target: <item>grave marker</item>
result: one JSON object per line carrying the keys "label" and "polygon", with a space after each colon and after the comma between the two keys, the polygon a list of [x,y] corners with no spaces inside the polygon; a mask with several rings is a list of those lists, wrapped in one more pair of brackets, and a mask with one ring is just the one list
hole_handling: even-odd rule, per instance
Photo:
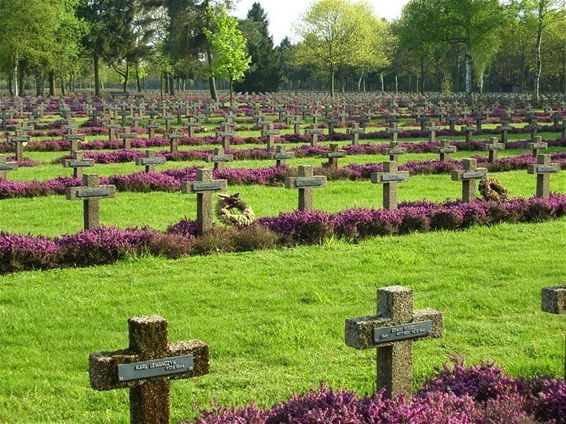
{"label": "grave marker", "polygon": [[24,148],[28,143],[29,141],[29,137],[25,136],[17,136],[13,137],[10,137],[9,140],[11,143],[15,145],[15,149],[16,161],[19,161],[18,162],[23,160],[23,156]]}
{"label": "grave marker", "polygon": [[529,146],[532,150],[532,156],[537,159],[540,154],[540,151],[548,148],[548,143],[542,141],[542,137],[538,136],[537,135],[534,142],[529,144]]}
{"label": "grave marker", "polygon": [[129,347],[123,350],[93,353],[89,356],[89,373],[91,388],[102,391],[126,388],[130,390],[130,424],[170,424],[170,381],[195,377],[209,373],[209,350],[206,344],[198,340],[191,340],[170,344],[168,340],[167,320],[158,316],[133,318],[128,320],[129,334]]}
{"label": "grave marker", "polygon": [[345,321],[345,344],[358,350],[377,348],[377,391],[385,390],[386,396],[392,398],[403,396],[407,398],[411,398],[413,377],[412,362],[412,345],[414,341],[429,338],[441,338],[443,331],[443,313],[432,309],[413,310],[413,290],[400,286],[391,286],[378,289],[377,294],[377,316],[350,318]]}
{"label": "grave marker", "polygon": [[441,141],[441,146],[438,151],[438,152],[440,156],[440,161],[443,162],[447,162],[448,156],[457,152],[457,150],[456,146],[450,145],[450,141],[446,140]]}
{"label": "grave marker", "polygon": [[[566,286],[557,286],[555,287],[547,287],[542,289],[541,296],[541,310],[544,312],[554,314],[566,314]],[[565,360],[565,378],[566,380],[566,357]]]}
{"label": "grave marker", "polygon": [[512,129],[512,127],[508,125],[503,125],[496,128],[499,130],[500,134],[500,139],[501,143],[506,144],[508,141],[508,135],[509,133]]}
{"label": "grave marker", "polygon": [[100,227],[100,212],[99,199],[114,198],[116,195],[116,187],[112,185],[99,186],[98,175],[94,174],[84,174],[83,181],[84,186],[78,187],[66,187],[66,198],[69,200],[83,200],[84,230],[93,230]]}
{"label": "grave marker", "polygon": [[489,163],[494,163],[497,159],[497,154],[499,150],[504,150],[506,145],[502,143],[498,143],[498,139],[495,137],[493,137],[489,139],[491,143],[485,146],[485,149],[488,150],[489,157],[488,160]]}
{"label": "grave marker", "polygon": [[285,187],[288,189],[298,189],[299,194],[298,203],[298,210],[302,211],[311,210],[313,209],[313,190],[316,188],[320,188],[325,186],[327,182],[327,178],[324,176],[315,176],[314,173],[313,167],[309,166],[299,166],[297,177],[286,177],[285,182]]}
{"label": "grave marker", "polygon": [[294,157],[294,153],[292,152],[286,152],[284,146],[277,146],[276,149],[275,153],[271,153],[269,158],[276,161],[276,167],[280,167],[285,166],[285,161]]}
{"label": "grave marker", "polygon": [[463,159],[463,170],[455,170],[451,171],[451,177],[453,181],[462,181],[462,202],[473,202],[476,198],[477,185],[476,180],[487,177],[487,169],[477,167],[477,161],[474,159]]}
{"label": "grave marker", "polygon": [[352,145],[357,145],[359,142],[359,135],[365,133],[365,129],[360,127],[358,123],[353,124],[353,128],[349,128],[348,130],[348,134],[352,136]]}
{"label": "grave marker", "polygon": [[72,153],[77,151],[80,150],[79,146],[79,142],[85,140],[85,135],[83,134],[66,134],[68,135],[64,135],[64,140],[68,141],[70,144],[70,152]]}
{"label": "grave marker", "polygon": [[390,156],[389,157],[390,161],[397,161],[399,156],[404,154],[408,151],[404,148],[399,147],[397,142],[391,141],[389,145],[389,148],[385,150],[385,154]]}
{"label": "grave marker", "polygon": [[173,133],[169,133],[168,132],[167,137],[169,141],[169,147],[170,153],[174,154],[178,152],[178,145],[179,139],[183,137],[182,134]]}
{"label": "grave marker", "polygon": [[65,159],[64,164],[64,168],[73,168],[73,177],[79,179],[83,178],[83,168],[91,167],[94,166],[94,159],[84,159],[84,152],[75,151],[71,153],[71,159]]}
{"label": "grave marker", "polygon": [[7,172],[13,171],[18,169],[18,165],[17,162],[9,161],[7,161],[7,157],[4,155],[0,155],[0,180],[6,180],[7,178]]}
{"label": "grave marker", "polygon": [[537,176],[536,198],[550,199],[550,175],[560,172],[560,163],[551,163],[551,155],[546,155],[539,155],[537,159],[537,164],[529,164],[528,169],[528,173]]}
{"label": "grave marker", "polygon": [[130,132],[130,128],[125,128],[122,133],[118,134],[117,133],[117,138],[122,140],[123,144],[123,149],[126,150],[130,150],[131,148],[131,140],[135,138],[137,136],[136,135]]}
{"label": "grave marker", "polygon": [[398,201],[397,187],[398,183],[406,182],[409,178],[409,172],[399,172],[397,163],[393,161],[383,162],[383,172],[373,172],[371,175],[371,182],[374,184],[383,184],[383,208],[389,210],[393,210],[397,209]]}
{"label": "grave marker", "polygon": [[338,151],[338,147],[340,147],[336,144],[331,144],[330,147],[330,151],[328,152],[324,152],[322,156],[328,159],[328,162],[321,164],[325,167],[336,169],[338,168],[338,159],[346,156],[347,155],[343,152]]}
{"label": "grave marker", "polygon": [[227,189],[227,180],[212,180],[212,170],[208,169],[199,169],[197,172],[197,180],[194,182],[190,182],[186,181],[182,183],[182,192],[186,194],[195,193],[197,194],[197,219],[198,233],[202,235],[212,228],[212,218],[213,214],[212,209],[212,193],[221,192],[225,192]]}
{"label": "grave marker", "polygon": [[214,154],[206,157],[206,162],[214,164],[214,171],[219,171],[225,168],[225,164],[233,160],[233,155],[229,155],[224,153],[224,149],[220,148],[214,148]]}
{"label": "grave marker", "polygon": [[322,135],[322,131],[317,128],[313,128],[311,129],[307,129],[305,133],[311,136],[311,143],[310,141],[311,146],[315,146],[318,142],[318,139],[319,135]]}
{"label": "grave marker", "polygon": [[141,166],[145,166],[145,173],[151,173],[155,172],[155,166],[162,164],[166,162],[166,157],[158,157],[155,151],[146,150],[145,157],[141,158],[136,158],[136,165]]}

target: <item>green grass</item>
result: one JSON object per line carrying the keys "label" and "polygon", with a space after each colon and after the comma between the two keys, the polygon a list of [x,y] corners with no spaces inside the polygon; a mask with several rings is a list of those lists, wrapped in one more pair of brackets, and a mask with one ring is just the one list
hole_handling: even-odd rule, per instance
{"label": "green grass", "polygon": [[[114,199],[101,200],[101,220],[104,225],[113,225],[122,227],[147,225],[161,230],[185,217],[196,219],[196,196],[178,193],[136,193],[122,192]],[[3,230],[13,232],[38,234],[54,236],[67,232],[73,233],[82,229],[82,203],[65,200],[65,196],[51,196],[47,197],[7,199],[1,201],[0,218]],[[315,208],[333,212],[354,207],[382,207],[382,188],[367,181],[336,181],[328,183],[327,187],[315,190]],[[228,187],[231,193],[240,192],[242,197],[251,205],[257,216],[274,216],[282,212],[291,211],[297,208],[297,191],[283,188],[254,185]],[[461,183],[452,182],[449,175],[413,176],[408,183],[399,184],[399,201],[430,200],[439,202],[448,199],[455,199],[461,197]],[[493,174],[509,191],[511,197],[529,197],[534,194],[536,182],[534,176],[519,171]],[[551,189],[556,192],[566,193],[566,172],[551,176]]]}
{"label": "green grass", "polygon": [[127,317],[158,314],[168,318],[170,341],[194,338],[206,341],[211,347],[211,375],[192,380],[172,383],[172,415],[175,421],[194,416],[197,403],[206,406],[211,400],[226,406],[255,402],[271,404],[288,397],[291,391],[304,391],[325,381],[334,387],[347,387],[362,393],[374,390],[375,350],[356,351],[343,345],[344,321],[346,317],[375,314],[375,292],[378,287],[399,284],[414,288],[416,308],[432,307],[445,312],[445,334],[443,339],[417,342],[414,349],[415,384],[419,384],[452,354],[464,353],[469,363],[493,360],[515,376],[562,375],[564,347],[562,333],[565,319],[540,312],[540,288],[561,283],[566,272],[564,257],[566,220],[542,224],[497,226],[492,228],[473,228],[464,232],[419,234],[403,237],[377,238],[354,245],[334,241],[318,246],[250,253],[194,257],[173,261],[156,258],[132,258],[112,266],[24,273],[0,277],[0,372],[0,422],[44,423],[67,422],[112,423],[128,421],[128,391],[95,392],[89,388],[87,368],[88,353],[127,347]]}

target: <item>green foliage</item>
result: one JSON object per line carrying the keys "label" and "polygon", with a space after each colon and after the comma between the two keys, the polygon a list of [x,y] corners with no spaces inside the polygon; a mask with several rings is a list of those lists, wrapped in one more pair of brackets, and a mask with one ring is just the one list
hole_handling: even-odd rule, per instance
{"label": "green foliage", "polygon": [[222,6],[218,11],[211,7],[208,10],[208,15],[212,24],[213,30],[204,27],[203,30],[212,47],[212,61],[207,68],[207,72],[210,76],[229,80],[230,84],[230,102],[232,102],[233,83],[241,79],[249,67],[251,60],[250,56],[246,53],[246,40],[239,28],[237,19],[228,15],[226,7]]}

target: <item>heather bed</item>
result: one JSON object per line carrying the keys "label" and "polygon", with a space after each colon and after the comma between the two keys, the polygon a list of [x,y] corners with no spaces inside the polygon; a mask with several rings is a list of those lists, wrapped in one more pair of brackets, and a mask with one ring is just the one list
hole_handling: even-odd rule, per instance
{"label": "heather bed", "polygon": [[562,255],[566,247],[564,219],[540,224],[504,224],[493,227],[474,227],[462,232],[436,232],[398,237],[372,238],[353,245],[333,238],[320,246],[306,246],[290,249],[192,257],[173,261],[152,257],[130,257],[111,266],[23,273],[0,276],[0,315],[4,323],[0,330],[3,383],[0,387],[0,422],[126,422],[128,411],[127,391],[95,392],[88,386],[87,361],[89,352],[126,347],[128,340],[124,328],[127,317],[158,313],[169,319],[171,341],[197,337],[210,343],[212,356],[211,374],[203,378],[172,383],[172,420],[195,419],[199,409],[209,409],[211,400],[224,407],[241,406],[254,402],[269,406],[287,399],[292,391],[303,393],[325,381],[332,387],[353,390],[360,395],[373,391],[375,351],[354,351],[343,344],[344,318],[375,312],[375,288],[400,283],[414,288],[416,308],[433,307],[445,312],[446,332],[444,338],[415,344],[415,387],[419,387],[452,354],[464,353],[470,365],[492,359],[511,376],[529,378],[540,375],[561,376],[563,361],[563,318],[540,313],[540,288],[561,282],[566,270]]}

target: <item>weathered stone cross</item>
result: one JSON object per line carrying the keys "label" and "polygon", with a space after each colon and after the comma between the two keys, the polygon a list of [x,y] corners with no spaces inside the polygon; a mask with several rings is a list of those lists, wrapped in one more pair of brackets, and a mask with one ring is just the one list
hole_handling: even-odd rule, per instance
{"label": "weathered stone cross", "polygon": [[508,135],[509,133],[512,129],[512,127],[508,125],[503,125],[497,128],[499,130],[500,134],[500,139],[501,143],[506,144],[508,141]]}
{"label": "weathered stone cross", "polygon": [[534,141],[533,143],[529,143],[529,146],[532,150],[532,156],[536,158],[539,156],[541,150],[544,150],[548,148],[548,143],[542,141],[542,137],[538,136],[537,136]]}
{"label": "weathered stone cross", "polygon": [[7,178],[7,172],[17,170],[18,166],[17,162],[8,162],[6,156],[4,155],[0,155],[0,180],[6,180]]}
{"label": "weathered stone cross", "polygon": [[127,150],[131,149],[131,140],[135,138],[137,136],[136,135],[130,132],[130,128],[125,128],[123,132],[117,135],[117,137],[123,141],[123,149]]}
{"label": "weathered stone cross", "polygon": [[377,348],[377,391],[385,390],[386,396],[393,398],[400,396],[411,397],[413,376],[412,363],[412,343],[417,339],[441,337],[443,332],[443,314],[433,309],[413,310],[413,290],[400,286],[391,286],[378,289],[377,294],[377,315],[347,319],[345,323],[345,341],[347,345],[356,349],[362,349]]}
{"label": "weathered stone cross", "polygon": [[397,163],[393,161],[383,162],[383,172],[373,172],[371,176],[371,182],[375,184],[383,184],[383,208],[389,210],[393,210],[397,209],[398,201],[397,187],[398,183],[405,182],[409,180],[409,172],[399,172]]}
{"label": "weathered stone cross", "polygon": [[330,147],[330,151],[326,152],[325,152],[321,155],[329,160],[327,162],[322,164],[325,167],[336,169],[338,168],[338,160],[339,158],[343,158],[347,155],[343,152],[338,151],[338,147],[340,147],[336,144],[331,144]]}
{"label": "weathered stone cross", "polygon": [[450,154],[454,154],[457,150],[456,146],[450,145],[450,141],[446,140],[443,140],[441,146],[438,151],[438,152],[440,156],[440,161],[442,162],[446,162]]}
{"label": "weathered stone cross", "polygon": [[98,176],[95,174],[85,174],[83,177],[83,182],[84,186],[78,187],[66,187],[66,198],[69,200],[83,200],[84,230],[93,230],[100,227],[100,214],[99,199],[114,198],[116,195],[116,187],[112,185],[99,186]]}
{"label": "weathered stone cross", "polygon": [[494,163],[497,159],[497,155],[499,150],[504,150],[506,145],[502,143],[498,143],[498,139],[495,137],[491,137],[490,140],[490,144],[486,145],[485,148],[488,152],[489,155],[488,160],[489,163]]}
{"label": "weathered stone cross", "polygon": [[292,152],[286,152],[284,146],[277,146],[276,149],[275,153],[271,153],[270,158],[271,159],[276,161],[276,167],[281,167],[285,165],[285,161],[294,157],[294,153]]}
{"label": "weathered stone cross", "polygon": [[353,128],[350,128],[347,130],[348,134],[352,136],[352,145],[357,145],[359,142],[359,135],[365,133],[365,129],[360,127],[358,123],[354,123]]}
{"label": "weathered stone cross", "polygon": [[68,134],[64,136],[64,140],[68,141],[70,144],[70,151],[71,153],[75,152],[79,150],[79,141],[84,141],[85,139],[85,135],[83,134]]}
{"label": "weathered stone cross", "polygon": [[386,149],[385,154],[389,156],[390,161],[397,161],[399,156],[405,154],[407,150],[404,148],[399,147],[397,142],[391,141],[388,149]]}
{"label": "weathered stone cross", "polygon": [[214,154],[206,157],[206,162],[214,164],[214,171],[218,171],[225,168],[225,164],[233,160],[233,155],[225,154],[224,149],[220,148],[214,148]]}
{"label": "weathered stone cross", "polygon": [[170,153],[174,154],[178,152],[178,143],[180,138],[182,138],[182,134],[172,133],[168,133],[167,136],[169,143]]}
{"label": "weathered stone cross", "polygon": [[123,350],[93,353],[89,355],[89,373],[91,388],[100,391],[119,389],[130,389],[130,423],[135,424],[170,424],[170,381],[201,376],[209,373],[209,350],[206,344],[198,340],[191,340],[170,344],[168,340],[167,319],[157,316],[129,318],[129,347]]}
{"label": "weathered stone cross", "polygon": [[461,129],[465,134],[465,141],[468,142],[472,142],[473,140],[473,134],[476,129],[475,127],[471,126],[466,126]]}
{"label": "weathered stone cross", "polygon": [[136,165],[141,166],[145,166],[145,173],[151,173],[155,172],[155,166],[162,164],[166,162],[166,157],[158,157],[155,151],[146,150],[145,157],[140,158],[136,158]]}
{"label": "weathered stone cross", "polygon": [[[551,287],[543,288],[541,294],[541,308],[543,312],[555,314],[566,314],[566,286],[557,286],[555,287]],[[566,358],[565,360],[565,380],[566,378]]]}
{"label": "weathered stone cross", "polygon": [[299,166],[298,171],[298,177],[286,177],[285,182],[285,187],[289,189],[298,189],[299,194],[298,197],[298,210],[302,211],[311,210],[313,209],[313,189],[324,187],[327,182],[326,176],[314,176],[314,171],[312,166]]}
{"label": "weathered stone cross", "polygon": [[463,159],[463,170],[453,170],[451,173],[451,177],[453,181],[462,181],[462,202],[473,202],[476,198],[477,185],[476,180],[484,178],[487,176],[487,169],[477,167],[477,161],[474,159]]}
{"label": "weathered stone cross", "polygon": [[315,146],[318,142],[318,139],[319,135],[322,135],[322,131],[320,129],[316,128],[306,129],[306,134],[310,135],[311,137],[311,143],[310,141],[311,146]]}
{"label": "weathered stone cross", "polygon": [[182,183],[182,192],[186,194],[195,193],[197,194],[197,221],[198,233],[201,235],[212,229],[212,193],[219,192],[226,192],[227,188],[227,180],[212,180],[212,170],[208,169],[199,169],[197,172],[197,181],[191,182],[186,181]]}
{"label": "weathered stone cross", "polygon": [[536,164],[530,164],[528,167],[528,173],[533,174],[537,176],[537,180],[536,197],[546,199],[550,198],[550,175],[556,173],[560,172],[560,163],[551,163],[551,155],[546,155],[539,155],[537,159],[538,163]]}
{"label": "weathered stone cross", "polygon": [[64,164],[64,168],[73,168],[73,178],[83,178],[83,168],[90,167],[94,166],[94,159],[84,159],[84,152],[75,151],[71,153],[71,159],[65,159]]}
{"label": "weathered stone cross", "polygon": [[29,141],[29,137],[25,136],[18,136],[9,138],[10,142],[15,145],[15,149],[16,161],[21,161],[23,160],[23,156],[24,148],[28,143]]}

